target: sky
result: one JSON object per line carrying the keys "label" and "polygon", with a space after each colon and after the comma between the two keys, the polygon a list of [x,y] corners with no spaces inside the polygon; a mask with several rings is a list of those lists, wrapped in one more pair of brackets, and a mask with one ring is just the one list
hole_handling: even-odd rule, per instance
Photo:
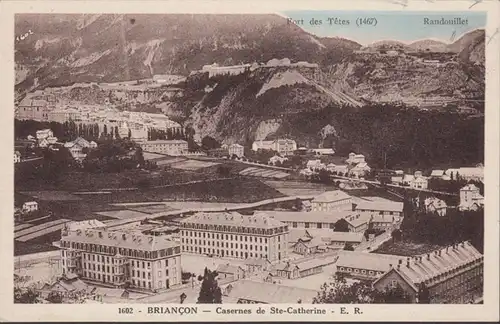
{"label": "sky", "polygon": [[[322,37],[340,37],[349,39],[365,45],[382,40],[395,40],[407,43],[423,39],[435,39],[450,43],[457,39],[462,35],[470,31],[480,28],[486,28],[486,12],[466,11],[456,12],[450,11],[435,13],[437,12],[379,11],[290,11],[280,13],[283,17],[304,21],[299,26],[309,33]],[[446,19],[461,18],[469,20],[466,25],[424,25],[424,18],[435,19]],[[363,18],[375,18],[377,24],[357,26],[357,21],[368,21]],[[330,24],[328,18],[343,20],[349,20],[349,25]],[[310,23],[312,19],[321,20],[323,24],[315,25]]]}

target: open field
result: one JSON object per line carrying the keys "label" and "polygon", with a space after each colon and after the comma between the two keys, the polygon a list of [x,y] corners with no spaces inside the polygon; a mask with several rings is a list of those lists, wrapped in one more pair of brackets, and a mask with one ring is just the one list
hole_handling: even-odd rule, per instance
{"label": "open field", "polygon": [[165,204],[149,204],[151,205],[147,205],[141,206],[142,205],[132,206],[127,206],[126,208],[131,211],[136,211],[142,213],[151,214],[171,211],[176,209],[171,207],[172,206],[168,206]]}
{"label": "open field", "polygon": [[15,233],[14,238],[17,239],[23,236],[34,233],[38,231],[44,230],[48,228],[63,224],[69,222],[69,220],[67,219],[58,219],[49,222],[34,226],[21,230]]}
{"label": "open field", "polygon": [[116,210],[118,211],[114,211],[96,212],[95,214],[108,217],[119,219],[126,219],[143,216],[147,214],[141,212],[130,210]]}
{"label": "open field", "polygon": [[378,249],[374,250],[372,253],[388,254],[406,256],[412,256],[424,254],[438,249],[443,247],[441,246],[425,243],[415,243],[407,241],[392,242],[392,240],[389,240],[381,245]]}
{"label": "open field", "polygon": [[151,160],[158,159],[164,157],[164,155],[155,153],[147,152],[143,152],[143,156],[145,160]]}
{"label": "open field", "polygon": [[39,237],[56,232],[60,232],[63,228],[65,224],[60,224],[39,230],[33,233],[16,238],[16,240],[22,242],[26,242]]}
{"label": "open field", "polygon": [[240,175],[257,177],[270,178],[280,178],[278,179],[284,178],[289,176],[289,174],[285,172],[280,171],[254,167],[249,167],[239,172]]}
{"label": "open field", "polygon": [[313,196],[321,194],[327,191],[339,189],[332,185],[317,184],[315,183],[296,181],[288,181],[270,180],[266,180],[264,183],[274,188],[279,191],[285,195],[290,196],[307,196],[311,195]]}
{"label": "open field", "polygon": [[170,164],[171,167],[176,169],[189,170],[197,170],[209,167],[220,164],[218,163],[205,161],[193,160],[184,160],[186,161],[178,162]]}
{"label": "open field", "polygon": [[71,194],[71,193],[64,191],[25,191],[20,193],[24,195],[32,197],[37,200],[40,201],[76,201],[82,199],[79,197]]}

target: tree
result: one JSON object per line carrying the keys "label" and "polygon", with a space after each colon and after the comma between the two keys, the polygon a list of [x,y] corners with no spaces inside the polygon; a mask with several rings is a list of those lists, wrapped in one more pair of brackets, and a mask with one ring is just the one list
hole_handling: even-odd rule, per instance
{"label": "tree", "polygon": [[20,276],[14,273],[14,303],[29,304],[33,304],[38,302],[39,293],[31,286],[27,286],[32,277],[26,276]]}
{"label": "tree", "polygon": [[200,290],[200,292],[197,303],[200,304],[222,304],[222,293],[217,281],[216,278],[218,274],[216,271],[211,271],[205,268],[203,279]]}
{"label": "tree", "polygon": [[129,129],[128,132],[128,139],[130,140],[132,136],[131,129]]}
{"label": "tree", "polygon": [[354,248],[352,244],[353,243],[347,242],[344,247],[344,250],[350,251],[354,251]]}
{"label": "tree", "polygon": [[204,136],[201,142],[202,146],[203,149],[207,150],[216,149],[221,147],[221,145],[217,140],[212,137],[208,136]]}
{"label": "tree", "polygon": [[115,138],[118,139],[120,138],[118,127],[119,126],[115,126],[115,130],[114,135],[115,133]]}
{"label": "tree", "polygon": [[349,232],[349,226],[348,222],[345,219],[341,218],[343,219],[339,219],[334,225],[334,231],[341,232]]}
{"label": "tree", "polygon": [[59,304],[63,302],[63,298],[61,294],[55,291],[51,291],[48,296],[47,299],[50,303]]}
{"label": "tree", "polygon": [[393,242],[398,241],[400,241],[402,238],[402,234],[401,230],[397,229],[394,229],[391,233],[391,235]]}
{"label": "tree", "polygon": [[313,300],[313,304],[342,304],[365,303],[373,303],[375,300],[375,292],[368,282],[355,282],[351,284],[348,284],[343,275],[337,274],[332,282],[326,283],[323,284],[317,296]]}

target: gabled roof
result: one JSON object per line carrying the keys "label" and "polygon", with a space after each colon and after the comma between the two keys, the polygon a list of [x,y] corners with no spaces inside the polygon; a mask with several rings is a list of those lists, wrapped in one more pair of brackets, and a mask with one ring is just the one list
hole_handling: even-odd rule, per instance
{"label": "gabled roof", "polygon": [[349,210],[345,211],[328,212],[320,211],[299,212],[291,211],[266,211],[267,214],[277,220],[284,222],[298,222],[321,223],[334,223],[343,218],[358,214],[359,213]]}
{"label": "gabled roof", "polygon": [[260,282],[248,280],[242,280],[234,283],[230,284],[232,288],[228,294],[230,298],[239,299],[243,299],[272,304],[277,303],[288,303],[295,304],[300,300],[304,303],[312,303],[313,299],[317,296],[317,291],[315,290],[292,287],[285,286],[269,283]]}
{"label": "gabled roof", "polygon": [[397,202],[391,201],[385,200],[387,201],[360,201],[356,206],[356,210],[366,210],[385,211],[402,212],[403,210],[403,203],[401,202]]}
{"label": "gabled roof", "polygon": [[216,271],[222,273],[236,274],[239,272],[237,271],[242,271],[244,270],[241,266],[237,265],[232,265],[228,263],[229,264],[221,264],[217,267]]}

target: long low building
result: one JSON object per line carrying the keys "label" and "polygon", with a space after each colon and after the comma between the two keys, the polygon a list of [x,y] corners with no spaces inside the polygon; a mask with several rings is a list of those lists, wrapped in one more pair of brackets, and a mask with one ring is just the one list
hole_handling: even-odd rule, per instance
{"label": "long low building", "polygon": [[329,212],[317,211],[305,212],[283,211],[265,211],[266,214],[275,219],[286,224],[292,228],[334,229],[335,223],[341,219],[344,219],[359,214],[353,211],[343,210],[345,211],[335,211]]}
{"label": "long low building", "polygon": [[241,280],[227,285],[223,290],[223,302],[226,303],[251,304],[283,304],[312,303],[314,298],[318,295],[318,292],[314,290],[301,288],[284,286],[276,284],[246,280]]}
{"label": "long low building", "polygon": [[188,145],[187,141],[181,140],[155,140],[153,141],[147,141],[139,143],[142,149],[146,152],[157,153],[176,156],[188,154]]}
{"label": "long low building", "polygon": [[403,216],[403,202],[385,201],[364,201],[360,200],[357,204],[355,208],[356,211],[363,214],[367,213],[370,214],[375,214],[391,216],[396,216],[400,217]]}
{"label": "long low building", "polygon": [[187,252],[245,259],[250,258],[262,258],[273,262],[287,258],[288,225],[261,213],[250,216],[245,216],[236,212],[216,213],[205,213],[201,212],[181,221],[181,235],[182,251]]}
{"label": "long low building", "polygon": [[342,251],[336,264],[337,272],[351,277],[373,281],[373,286],[380,291],[389,288],[401,287],[409,295],[412,302],[418,302],[418,297],[425,288],[428,292],[430,303],[470,303],[475,298],[483,294],[483,274],[484,260],[483,256],[470,242],[466,241],[433,251],[429,253],[410,257],[350,251]]}

